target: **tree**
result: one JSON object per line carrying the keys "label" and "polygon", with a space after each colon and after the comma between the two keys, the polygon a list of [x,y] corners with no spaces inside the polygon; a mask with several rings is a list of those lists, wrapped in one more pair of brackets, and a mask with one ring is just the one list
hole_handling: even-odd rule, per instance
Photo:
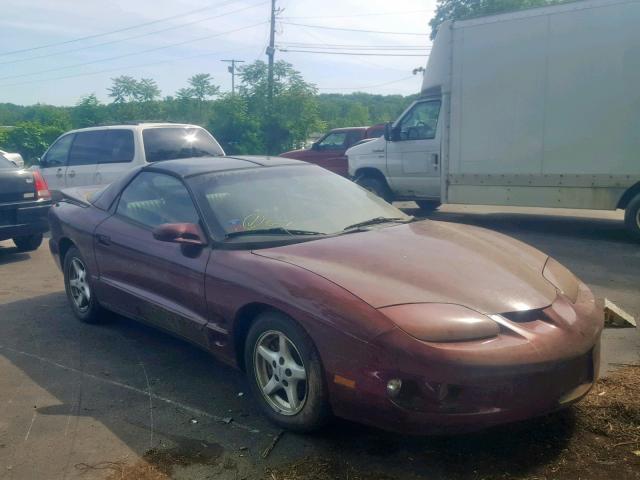
{"label": "tree", "polygon": [[95,94],[93,93],[82,97],[77,103],[75,107],[71,111],[71,117],[74,128],[83,128],[98,125],[104,122],[105,118],[105,112],[103,107]]}
{"label": "tree", "polygon": [[239,92],[241,96],[245,97],[248,103],[248,113],[259,119],[261,123],[261,133],[267,153],[278,153],[300,145],[308,139],[311,133],[323,130],[326,124],[320,119],[317,98],[317,90],[315,86],[305,81],[300,73],[289,63],[282,61],[276,62],[274,66],[274,84],[273,109],[268,104],[267,64],[260,60],[238,68],[241,81]]}
{"label": "tree", "polygon": [[431,39],[435,38],[437,30],[441,23],[447,20],[459,20],[479,16],[490,15],[529,8],[551,5],[552,4],[563,3],[571,0],[438,0],[435,14],[433,18],[429,23],[431,30]]}
{"label": "tree", "polygon": [[32,164],[37,157],[41,156],[52,141],[65,131],[62,128],[50,125],[44,126],[38,123],[32,122],[21,122],[7,132],[5,143],[7,149],[19,152],[28,164]]}
{"label": "tree", "polygon": [[200,102],[203,102],[209,98],[218,94],[220,89],[212,83],[213,77],[209,74],[201,73],[192,76],[188,81],[190,87],[189,89],[191,96]]}
{"label": "tree", "polygon": [[138,92],[138,82],[132,77],[123,75],[112,79],[113,84],[112,87],[108,88],[109,93],[109,97],[112,97],[114,103],[123,103],[137,100]]}
{"label": "tree", "polygon": [[134,93],[133,95],[135,100],[141,102],[149,102],[153,101],[158,98],[162,94],[155,80],[148,78],[141,78],[136,84],[134,88]]}
{"label": "tree", "polygon": [[238,95],[227,94],[215,102],[212,117],[207,127],[220,143],[227,154],[246,154],[265,153],[264,143],[261,133],[261,127],[259,117],[249,114],[249,106],[246,98]]}

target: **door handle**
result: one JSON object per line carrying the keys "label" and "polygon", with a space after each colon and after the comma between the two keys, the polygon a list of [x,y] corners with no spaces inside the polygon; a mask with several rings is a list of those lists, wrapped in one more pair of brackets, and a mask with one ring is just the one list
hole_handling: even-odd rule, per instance
{"label": "door handle", "polygon": [[62,168],[58,168],[56,172],[56,177],[61,178],[62,176]]}
{"label": "door handle", "polygon": [[72,178],[76,176],[74,175],[76,175],[74,170],[71,170],[68,174],[68,176]]}
{"label": "door handle", "polygon": [[437,154],[433,154],[433,165],[437,168],[439,164],[439,155]]}
{"label": "door handle", "polygon": [[96,234],[96,238],[99,244],[107,246],[111,244],[111,240],[109,236],[100,234]]}

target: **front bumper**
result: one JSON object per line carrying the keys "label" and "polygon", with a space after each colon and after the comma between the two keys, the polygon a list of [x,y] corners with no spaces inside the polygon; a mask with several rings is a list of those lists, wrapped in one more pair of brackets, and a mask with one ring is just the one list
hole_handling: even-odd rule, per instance
{"label": "front bumper", "polygon": [[[331,393],[333,410],[337,415],[393,431],[416,434],[448,434],[466,432],[543,415],[568,406],[584,397],[590,390],[598,376],[603,313],[596,305],[592,294],[585,285],[581,285],[578,300],[569,306],[574,318],[553,320],[554,312],[561,311],[566,318],[567,300],[562,298],[546,309],[551,317],[545,320],[515,325],[521,334],[506,331],[493,341],[462,342],[437,345],[419,341],[397,329],[387,333],[379,344],[387,346],[383,355],[379,352],[368,359],[375,364],[360,368],[354,364],[351,371],[343,372],[340,376],[355,380],[355,389],[333,384]],[[398,396],[393,398],[386,392],[386,383],[393,378],[400,378],[403,385]]]}
{"label": "front bumper", "polygon": [[25,202],[0,205],[0,240],[4,240],[22,236],[37,234],[46,232],[49,228],[47,217],[51,202],[47,201],[37,201],[33,202]]}

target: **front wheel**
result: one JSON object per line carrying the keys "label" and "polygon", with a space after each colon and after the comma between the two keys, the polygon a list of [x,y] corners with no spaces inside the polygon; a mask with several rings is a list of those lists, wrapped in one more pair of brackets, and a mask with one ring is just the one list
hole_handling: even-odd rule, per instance
{"label": "front wheel", "polygon": [[640,240],[640,194],[637,195],[630,201],[625,210],[625,223],[626,227],[633,237]]}
{"label": "front wheel", "polygon": [[21,252],[27,252],[37,250],[40,246],[43,240],[43,234],[32,234],[34,235],[22,236],[13,238],[13,241],[17,248]]}
{"label": "front wheel", "polygon": [[371,176],[363,176],[355,180],[355,183],[374,194],[388,202],[391,203],[393,199],[392,193],[385,181],[379,178]]}
{"label": "front wheel", "polygon": [[303,432],[315,430],[325,424],[330,415],[328,396],[319,355],[311,339],[297,324],[284,315],[276,312],[268,312],[259,316],[249,331],[245,345],[245,365],[253,395],[257,398],[268,417],[277,424],[286,429]]}

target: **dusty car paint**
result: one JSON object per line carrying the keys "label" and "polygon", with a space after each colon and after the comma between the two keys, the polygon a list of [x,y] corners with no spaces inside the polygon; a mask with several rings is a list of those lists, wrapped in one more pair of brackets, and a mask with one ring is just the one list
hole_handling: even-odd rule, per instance
{"label": "dusty car paint", "polygon": [[[102,208],[65,202],[55,205],[50,214],[52,231],[51,248],[58,261],[72,242],[84,254],[98,300],[108,308],[158,327],[198,345],[228,364],[242,368],[243,337],[253,316],[265,309],[276,309],[290,316],[303,327],[318,348],[334,414],[392,430],[417,433],[471,430],[542,414],[562,407],[584,396],[597,376],[602,314],[588,288],[578,281],[575,303],[566,297],[542,275],[548,256],[509,237],[476,228],[426,221],[406,225],[382,226],[361,232],[269,248],[227,249],[213,245],[186,249],[184,245],[156,241],[150,231],[112,214],[112,202],[100,203],[99,198],[118,198],[106,191],[97,199]],[[411,309],[414,317],[438,315],[437,304],[461,304],[491,318],[499,325],[499,334],[490,338],[452,342],[432,342],[420,340],[400,328],[403,309]],[[411,386],[407,398],[391,398],[386,391],[387,381],[398,377]],[[171,170],[171,162],[153,168]],[[182,161],[180,168],[188,172],[188,162]]]}

